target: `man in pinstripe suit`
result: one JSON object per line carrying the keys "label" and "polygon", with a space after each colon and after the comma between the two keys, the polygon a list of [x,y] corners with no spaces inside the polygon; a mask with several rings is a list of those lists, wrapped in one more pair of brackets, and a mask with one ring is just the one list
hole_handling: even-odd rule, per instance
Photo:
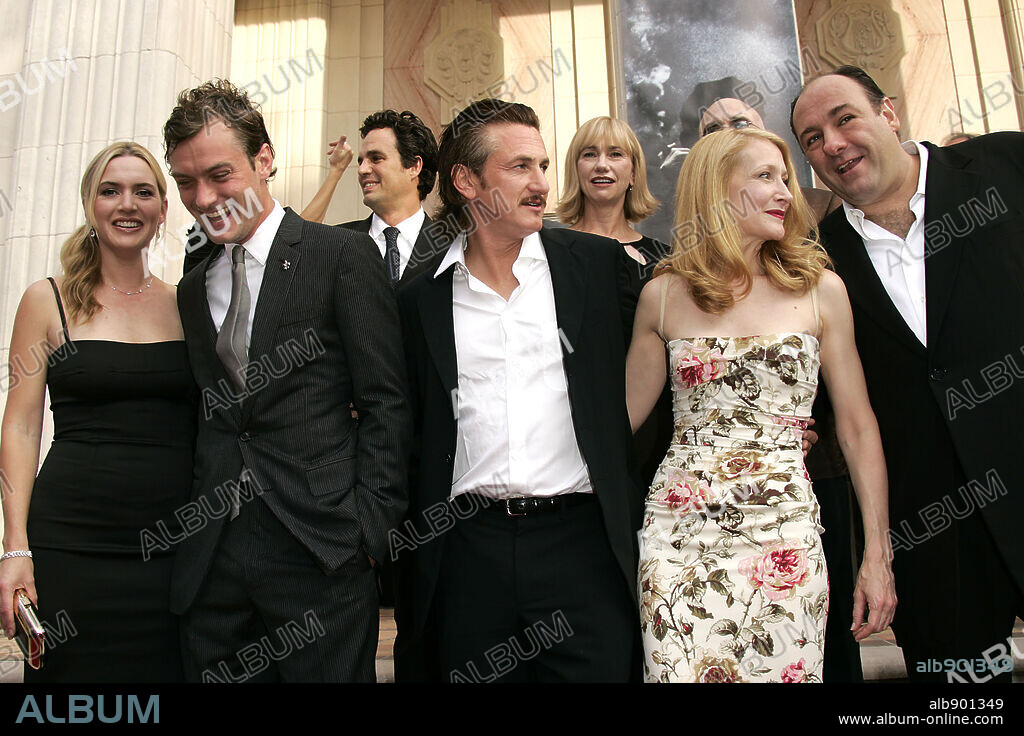
{"label": "man in pinstripe suit", "polygon": [[[214,246],[206,258],[182,278],[177,297],[193,372],[201,393],[193,499],[182,521],[186,536],[178,550],[171,594],[172,609],[184,615],[185,676],[200,681],[373,681],[378,619],[373,564],[386,553],[387,535],[405,509],[406,449],[410,433],[398,312],[382,259],[368,236],[304,221],[271,198],[267,182],[274,172],[274,153],[262,117],[238,88],[219,80],[182,93],[164,128],[168,162],[183,202]],[[349,408],[350,402],[360,413],[358,428]]]}

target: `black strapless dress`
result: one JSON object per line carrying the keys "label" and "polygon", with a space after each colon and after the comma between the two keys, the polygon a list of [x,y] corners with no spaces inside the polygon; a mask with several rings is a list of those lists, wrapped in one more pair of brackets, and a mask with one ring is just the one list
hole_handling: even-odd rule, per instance
{"label": "black strapless dress", "polygon": [[196,393],[183,340],[141,344],[94,340],[70,341],[65,321],[65,343],[50,356],[47,381],[54,424],[54,440],[34,484],[28,519],[28,538],[33,551],[40,615],[50,629],[46,662],[42,671],[25,670],[25,682],[151,682],[182,681],[178,621],[169,611],[169,587],[174,541],[182,532],[174,512],[189,502],[196,423]]}

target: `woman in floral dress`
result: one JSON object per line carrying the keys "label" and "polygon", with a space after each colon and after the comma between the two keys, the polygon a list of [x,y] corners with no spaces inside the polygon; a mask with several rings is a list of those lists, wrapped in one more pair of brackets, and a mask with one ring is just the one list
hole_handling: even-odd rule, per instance
{"label": "woman in floral dress", "polygon": [[820,682],[825,624],[829,603],[827,573],[821,546],[818,508],[803,461],[801,442],[815,396],[819,364],[833,399],[839,438],[852,476],[864,522],[866,548],[854,596],[854,634],[858,641],[889,626],[896,603],[888,535],[887,484],[882,448],[855,345],[851,310],[842,281],[826,268],[828,257],[817,243],[804,237],[812,228],[812,215],[800,192],[785,142],[770,132],[749,128],[719,132],[697,142],[680,171],[672,252],[640,297],[627,365],[627,402],[633,429],[642,424],[668,378],[673,390],[675,434],[648,494],[641,541],[639,584],[646,676],[649,681],[718,681]]}

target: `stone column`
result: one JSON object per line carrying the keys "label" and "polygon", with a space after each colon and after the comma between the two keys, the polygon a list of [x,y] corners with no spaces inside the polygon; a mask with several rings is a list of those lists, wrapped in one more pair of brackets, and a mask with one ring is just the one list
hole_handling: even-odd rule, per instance
{"label": "stone column", "polygon": [[[17,306],[26,286],[46,275],[59,273],[59,250],[65,238],[85,220],[78,189],[85,166],[98,151],[115,140],[132,139],[149,148],[158,160],[163,161],[161,128],[180,90],[215,76],[228,76],[230,69],[234,0],[39,0],[4,3],[4,43],[0,49],[0,335],[0,360],[4,364],[0,387],[0,412],[7,403],[7,352]],[[189,220],[169,179],[170,208],[164,246],[155,248],[150,262],[157,276],[175,283],[180,276],[183,245],[176,234]]]}
{"label": "stone column", "polygon": [[[4,34],[13,41],[0,62],[0,140],[0,186],[11,206],[0,222],[0,280],[3,296],[0,300],[0,329],[7,344],[19,298],[29,283],[59,270],[58,253],[65,238],[85,219],[78,193],[81,176],[91,156],[113,141],[131,138],[150,149],[158,160],[163,160],[161,128],[180,90],[215,76],[229,75],[233,12],[233,0],[137,0],[128,4],[114,0],[47,0],[31,3],[15,3],[14,34]],[[155,252],[153,270],[159,277],[175,282],[180,275],[182,244],[174,234],[188,220],[170,180],[170,210],[166,239],[166,258]]]}
{"label": "stone column", "polygon": [[1000,0],[1000,7],[1002,14],[1010,67],[1009,93],[1013,96],[1019,125],[1024,122],[1024,2],[1020,0]]}

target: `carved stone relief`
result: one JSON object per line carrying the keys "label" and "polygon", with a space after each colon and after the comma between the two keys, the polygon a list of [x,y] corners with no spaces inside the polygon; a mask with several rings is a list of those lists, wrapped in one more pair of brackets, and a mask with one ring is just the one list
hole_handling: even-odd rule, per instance
{"label": "carved stone relief", "polygon": [[482,96],[487,88],[502,79],[504,72],[502,39],[493,29],[491,3],[474,0],[452,0],[441,8],[440,30],[436,38],[427,45],[424,51],[424,83],[441,97],[441,120],[446,124],[453,116],[452,110],[458,110]]}
{"label": "carved stone relief", "polygon": [[816,22],[821,55],[828,61],[836,65],[853,64],[872,71],[886,70],[898,62],[905,52],[899,17],[884,0],[832,0],[831,8]]}

